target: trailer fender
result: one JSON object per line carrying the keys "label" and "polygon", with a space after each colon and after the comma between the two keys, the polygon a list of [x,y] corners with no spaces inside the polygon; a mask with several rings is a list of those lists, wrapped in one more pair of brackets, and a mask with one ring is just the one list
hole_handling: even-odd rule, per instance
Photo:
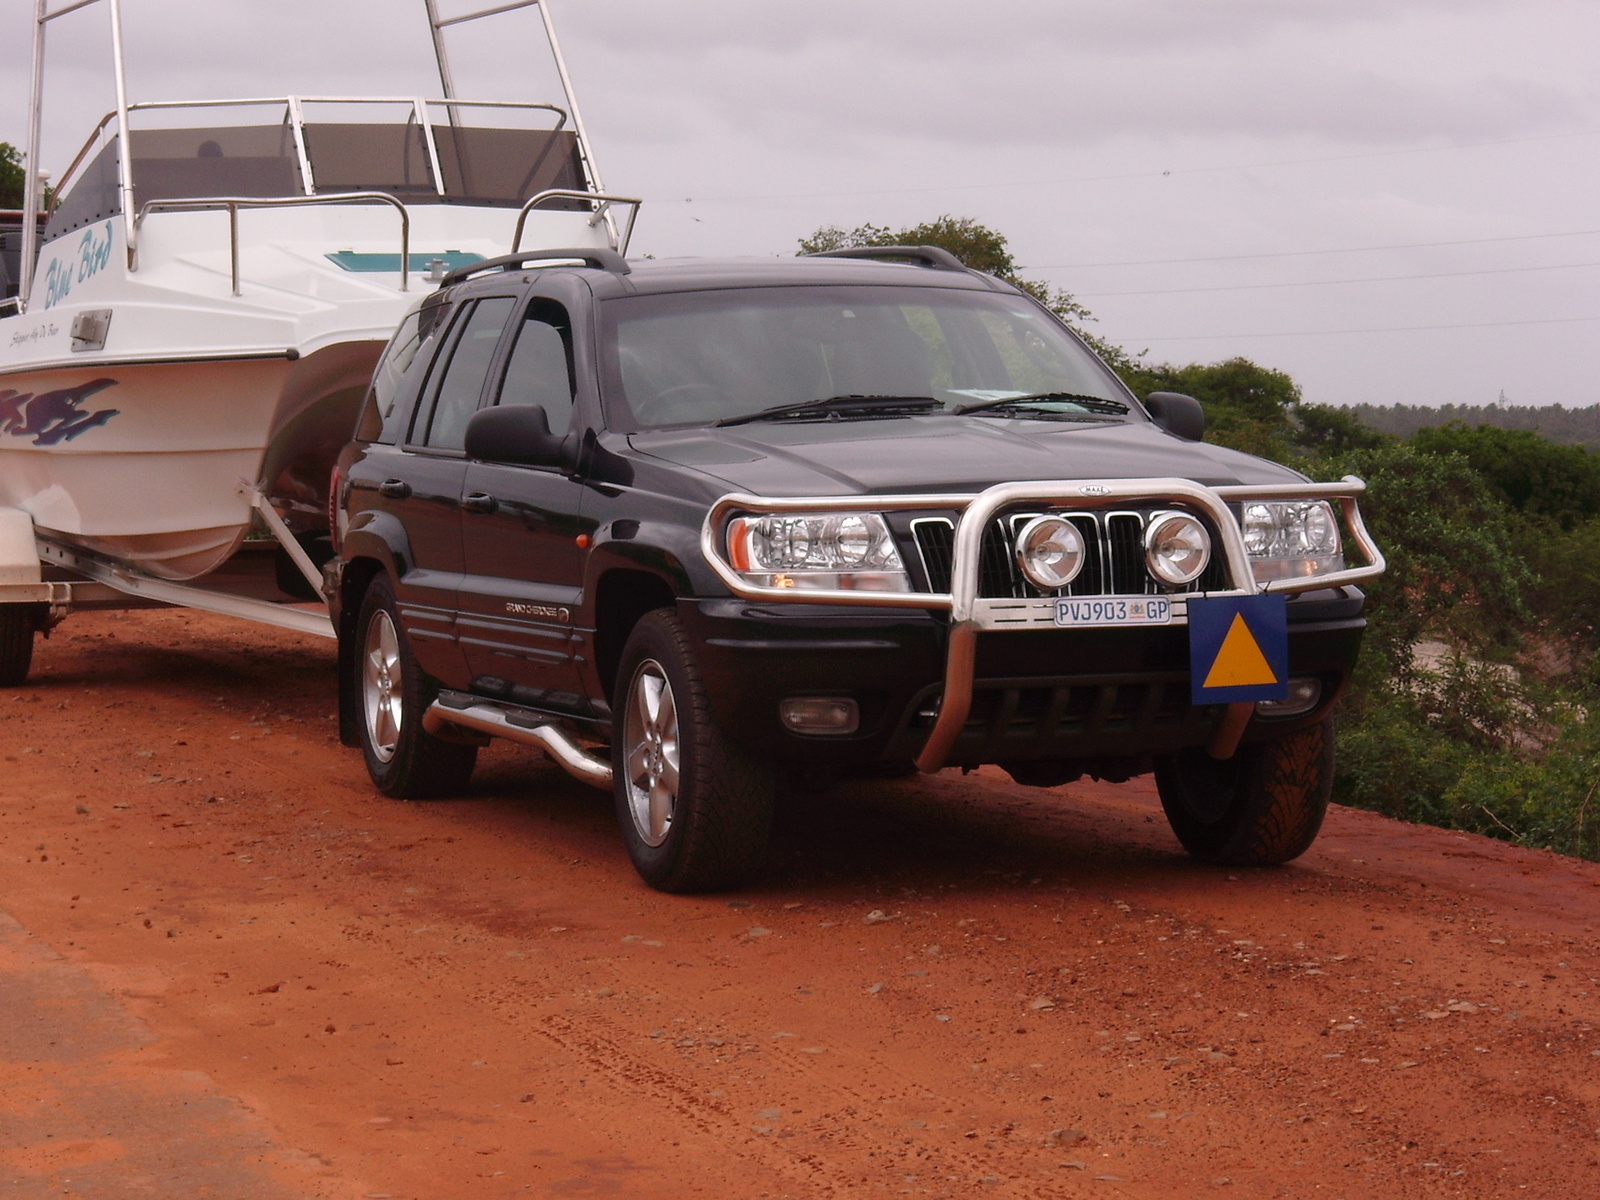
{"label": "trailer fender", "polygon": [[36,545],[33,523],[30,514],[20,509],[0,507],[0,585],[38,585],[42,580],[41,567]]}

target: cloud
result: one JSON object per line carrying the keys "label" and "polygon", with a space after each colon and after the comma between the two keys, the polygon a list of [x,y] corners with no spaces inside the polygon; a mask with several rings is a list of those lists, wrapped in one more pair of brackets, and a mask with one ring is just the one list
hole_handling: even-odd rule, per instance
{"label": "cloud", "polygon": [[[1129,58],[1054,59],[1036,49],[1022,54],[1005,73],[963,70],[951,62],[842,55],[812,50],[803,54],[729,53],[691,68],[683,64],[634,64],[633,78],[651,77],[665,101],[681,114],[678,137],[699,137],[704,123],[766,137],[849,144],[896,136],[943,144],[1086,145],[1132,134],[1160,138],[1255,136],[1264,138],[1321,137],[1331,141],[1383,146],[1434,140],[1482,139],[1570,128],[1588,119],[1584,99],[1555,85],[1491,74],[1445,81],[1398,78],[1372,68],[1326,60],[1263,59],[1235,51],[1204,58],[1174,52]],[[605,94],[594,108],[618,137],[628,138],[626,95]],[[658,117],[650,121],[652,139],[663,135]]]}
{"label": "cloud", "polygon": [[[1367,146],[1552,131],[1593,119],[1594,89],[1502,53],[1495,22],[1572,10],[1574,39],[1600,22],[1566,0],[1061,0],[811,0],[804,4],[749,0],[556,0],[554,6],[584,104],[615,140],[693,141],[713,129],[857,148],[888,136],[952,145],[1083,145],[1130,134],[1174,140],[1194,136],[1320,137]],[[125,0],[130,77],[135,95],[161,97],[299,93],[434,94],[437,90],[421,0],[211,0],[201,5]],[[447,30],[462,92],[490,98],[553,98],[556,89],[535,16],[529,10]],[[52,25],[52,110],[71,109],[81,124],[109,104],[103,12],[94,6]],[[0,95],[24,96],[27,37],[0,38]],[[27,0],[3,0],[5,28],[26,30]]]}
{"label": "cloud", "polygon": [[[768,5],[717,2],[699,5],[691,27],[679,9],[624,1],[587,8],[572,53],[589,78],[609,81],[588,102],[617,138],[628,139],[627,110],[641,99],[641,87],[685,115],[674,137],[689,141],[710,127],[858,147],[883,137],[907,137],[945,145],[1081,146],[1129,135],[1173,140],[1204,136],[1311,137],[1372,147],[1500,137],[1570,128],[1594,120],[1594,88],[1505,53],[1491,26],[1514,15],[1509,5],[1488,0],[1414,0],[1410,3],[1226,0],[1209,3],[1133,0],[1122,3],[1061,5],[1007,0],[977,10],[936,0],[920,3]],[[1491,24],[1476,39],[1459,37],[1459,22],[1475,13]]]}
{"label": "cloud", "polygon": [[1258,41],[1285,29],[1326,30],[1374,23],[1391,24],[1417,14],[1459,17],[1510,7],[1509,0],[1093,0],[1064,4],[1057,0],[988,0],[980,6],[955,0],[814,0],[804,4],[719,0],[697,0],[692,6],[648,0],[611,0],[588,4],[562,3],[558,15],[583,38],[621,49],[663,49],[690,59],[732,49],[784,54],[816,47],[861,46],[887,58],[916,58],[955,49],[975,59],[1008,60],[1021,51],[1042,45],[1075,52],[1180,47],[1196,49]]}

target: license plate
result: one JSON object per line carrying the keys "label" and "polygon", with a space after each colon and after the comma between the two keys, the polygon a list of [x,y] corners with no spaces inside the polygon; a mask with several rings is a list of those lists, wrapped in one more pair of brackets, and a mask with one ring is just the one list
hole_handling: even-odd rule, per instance
{"label": "license plate", "polygon": [[1172,616],[1171,600],[1161,597],[1139,598],[1085,598],[1057,599],[1055,610],[1055,624],[1064,627],[1169,624]]}

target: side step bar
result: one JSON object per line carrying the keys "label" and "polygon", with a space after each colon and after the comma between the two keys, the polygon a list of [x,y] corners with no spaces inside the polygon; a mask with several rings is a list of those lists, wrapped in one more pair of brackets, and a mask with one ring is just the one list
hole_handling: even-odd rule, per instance
{"label": "side step bar", "polygon": [[572,776],[597,788],[610,790],[613,772],[610,763],[585,750],[554,724],[540,721],[531,714],[507,710],[486,702],[469,702],[463,707],[456,707],[442,699],[434,702],[423,716],[423,728],[436,735],[453,726],[538,747],[545,751]]}

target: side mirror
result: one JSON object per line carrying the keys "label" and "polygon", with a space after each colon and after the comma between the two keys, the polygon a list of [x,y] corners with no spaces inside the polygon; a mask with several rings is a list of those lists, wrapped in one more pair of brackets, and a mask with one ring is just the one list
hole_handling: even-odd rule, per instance
{"label": "side mirror", "polygon": [[490,462],[537,466],[563,466],[567,464],[566,438],[550,431],[547,414],[543,406],[511,405],[480,410],[471,417],[465,430],[464,451],[469,458]]}
{"label": "side mirror", "polygon": [[1186,440],[1200,441],[1204,433],[1206,421],[1204,410],[1199,401],[1187,395],[1168,392],[1154,392],[1145,398],[1144,404],[1158,426]]}

